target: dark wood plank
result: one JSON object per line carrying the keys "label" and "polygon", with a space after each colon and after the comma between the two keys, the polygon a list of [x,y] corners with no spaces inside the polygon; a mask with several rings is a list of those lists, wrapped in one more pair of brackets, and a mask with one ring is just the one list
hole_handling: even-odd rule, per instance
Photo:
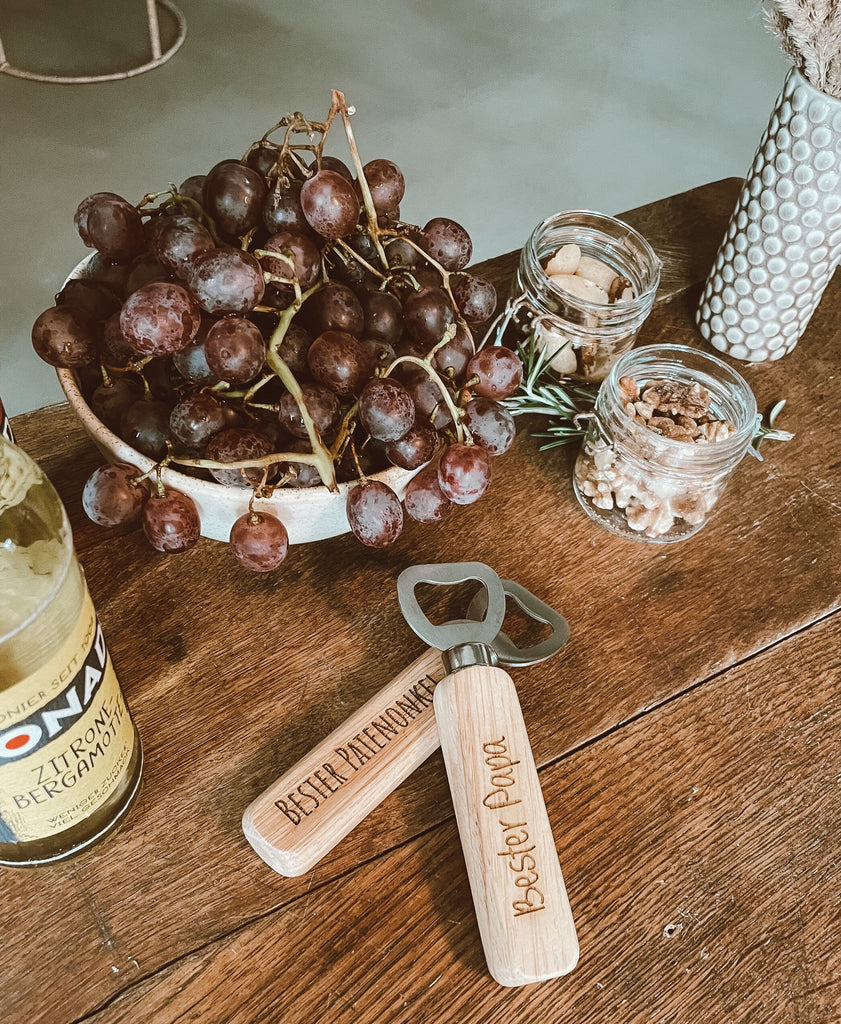
{"label": "dark wood plank", "polygon": [[841,904],[837,854],[841,831],[841,791],[837,785],[841,704],[837,688],[841,642],[841,614],[553,765],[541,775],[579,931],[582,959],[566,978],[520,989],[499,988],[486,976],[454,826],[450,822],[242,929],[139,983],[87,1021],[93,1024],[195,1020],[248,1024],[256,1020],[366,1024],[444,1020],[475,1024],[505,1019],[527,1024],[580,1024],[726,1021],[730,1024],[832,1024],[841,1000]]}

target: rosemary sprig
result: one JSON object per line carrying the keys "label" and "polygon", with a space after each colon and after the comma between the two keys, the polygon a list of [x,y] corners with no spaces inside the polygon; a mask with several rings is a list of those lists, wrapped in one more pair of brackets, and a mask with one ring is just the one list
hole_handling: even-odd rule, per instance
{"label": "rosemary sprig", "polygon": [[[526,341],[518,343],[517,350],[524,366],[523,380],[517,393],[504,402],[508,410],[513,416],[532,414],[550,417],[551,421],[545,430],[532,436],[547,439],[539,450],[547,450],[577,441],[586,433],[587,421],[592,417],[599,384],[575,381],[555,374],[548,368],[554,354],[537,345],[533,334]],[[765,440],[788,441],[794,437],[793,433],[776,428],[775,421],[787,402],[783,399],[775,403],[765,415],[757,414],[753,440],[748,451],[760,461],[764,460],[758,449]]]}
{"label": "rosemary sprig", "polygon": [[548,443],[541,446],[541,450],[557,447],[580,439],[586,431],[586,421],[592,415],[599,384],[581,383],[555,375],[548,369],[552,356],[545,348],[539,348],[532,334],[525,343],[518,343],[518,353],[524,365],[524,376],[519,391],[504,403],[513,416],[529,414],[549,416],[553,421],[546,430],[533,436],[548,439]]}

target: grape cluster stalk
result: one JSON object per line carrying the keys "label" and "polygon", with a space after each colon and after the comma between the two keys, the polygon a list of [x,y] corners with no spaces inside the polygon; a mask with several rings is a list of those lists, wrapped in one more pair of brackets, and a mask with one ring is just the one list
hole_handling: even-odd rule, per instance
{"label": "grape cluster stalk", "polygon": [[[252,491],[248,512],[231,529],[230,545],[240,564],[260,572],[276,568],[287,555],[286,526],[259,505],[277,489],[350,484],[346,510],[351,531],[365,546],[386,547],[400,536],[405,515],[420,522],[441,522],[454,508],[484,496],[491,482],[493,461],[515,441],[514,421],[504,403],[521,385],[524,364],[516,353],[503,347],[477,348],[472,332],[494,315],[498,297],[492,283],[467,271],[473,244],[464,226],[438,215],[421,227],[400,219],[406,181],[397,163],[381,157],[362,164],[350,124],[353,110],[336,90],[325,122],[315,122],[298,113],[285,116],[238,158],[229,158],[133,205],[113,192],[96,192],[80,202],[74,224],[84,244],[93,249],[84,278],[70,280],[33,325],[32,340],[37,355],[56,367],[73,369],[89,407],[109,428],[156,464],[149,475],[126,463],[97,469],[84,486],[83,507],[96,524],[112,526],[139,521],[151,545],[164,553],[184,552],[196,544],[202,526],[190,496],[161,484],[162,466]],[[402,499],[375,474],[391,465],[415,472]],[[323,151],[335,121],[343,123],[352,165]]]}

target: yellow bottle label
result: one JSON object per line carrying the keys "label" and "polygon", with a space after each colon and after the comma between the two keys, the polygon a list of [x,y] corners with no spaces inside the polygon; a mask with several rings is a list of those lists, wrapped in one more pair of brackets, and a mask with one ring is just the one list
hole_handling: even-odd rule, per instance
{"label": "yellow bottle label", "polygon": [[122,781],[134,751],[135,732],[88,592],[77,625],[59,651],[35,673],[0,694],[0,842],[23,842],[53,836],[81,822],[105,802]]}

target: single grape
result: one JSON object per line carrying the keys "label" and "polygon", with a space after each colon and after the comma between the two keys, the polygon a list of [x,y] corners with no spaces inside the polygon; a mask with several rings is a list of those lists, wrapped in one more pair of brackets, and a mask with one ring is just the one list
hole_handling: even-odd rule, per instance
{"label": "single grape", "polygon": [[[417,359],[424,359],[432,347],[415,339],[406,331],[395,346],[395,350],[397,357],[411,356]],[[426,373],[423,369],[411,363],[400,363],[393,373],[401,379],[406,378],[413,378]]]}
{"label": "single grape", "polygon": [[445,217],[437,217],[429,221],[422,230],[419,243],[424,250],[447,271],[461,270],[469,263],[472,253],[472,242],[467,231],[455,221]]}
{"label": "single grape", "polygon": [[108,287],[118,296],[125,296],[125,283],[130,268],[130,264],[115,262],[99,252],[95,252],[89,257],[85,270],[88,279],[93,280]]}
{"label": "single grape", "polygon": [[[319,433],[323,437],[331,434],[338,426],[341,419],[341,408],[338,396],[329,388],[321,384],[312,383],[300,385],[305,405]],[[309,437],[298,405],[293,395],[286,391],[280,398],[278,418],[280,425],[295,437],[304,438]]]}
{"label": "single grape", "polygon": [[171,434],[183,444],[191,448],[202,448],[210,438],[226,426],[226,417],[224,405],[218,398],[207,392],[196,392],[184,395],[171,410],[169,422]]}
{"label": "single grape", "polygon": [[313,342],[308,351],[308,365],[314,378],[341,396],[355,395],[359,393],[370,375],[371,369],[366,353],[354,336],[344,331],[330,330],[319,335]]}
{"label": "single grape", "polygon": [[146,502],[142,510],[141,519],[144,534],[153,548],[162,553],[181,553],[193,548],[198,541],[201,529],[200,518],[194,502],[189,496],[173,489],[168,489],[163,495],[154,492]]}
{"label": "single grape", "polygon": [[260,304],[265,307],[270,307],[275,310],[280,311],[288,309],[292,304],[295,299],[294,288],[288,285],[280,284],[275,284],[270,282],[265,285],[264,294]]}
{"label": "single grape", "polygon": [[102,362],[112,367],[123,367],[136,357],[136,353],[123,334],[120,325],[120,312],[117,312],[102,324],[102,334],[100,340]]}
{"label": "single grape", "polygon": [[85,246],[96,249],[110,259],[121,262],[127,261],[142,251],[145,246],[142,219],[136,208],[120,196],[109,192],[99,192],[85,198],[78,206],[74,218],[75,226]]}
{"label": "single grape", "polygon": [[278,353],[290,369],[299,382],[310,374],[307,360],[307,354],[314,338],[304,327],[293,321],[288,328],[278,348]]}
{"label": "single grape", "polygon": [[362,169],[369,188],[374,207],[378,215],[398,207],[405,193],[405,180],[400,168],[390,160],[379,158],[366,163]]}
{"label": "single grape", "polygon": [[257,260],[250,254],[234,248],[216,248],[200,254],[190,261],[189,287],[204,310],[213,315],[235,314],[241,316],[253,309],[262,299],[265,287],[261,268]]}
{"label": "single grape", "polygon": [[365,355],[366,361],[372,366],[372,373],[377,369],[390,367],[396,356],[395,349],[388,343],[380,339],[363,337],[360,341],[360,345]]}
{"label": "single grape", "polygon": [[503,404],[490,399],[478,397],[468,402],[464,409],[464,423],[476,443],[488,450],[491,455],[498,456],[509,450],[516,436],[515,420]]}
{"label": "single grape", "polygon": [[262,214],[263,225],[270,235],[283,230],[292,230],[302,234],[315,235],[304,215],[300,197],[303,182],[291,179],[283,185],[279,182],[269,192],[264,203]]}
{"label": "single grape", "polygon": [[401,217],[400,208],[399,204],[391,207],[383,208],[377,211],[377,217],[379,225],[383,228],[396,228],[399,224]]}
{"label": "single grape", "polygon": [[154,236],[153,251],[158,260],[173,274],[184,281],[189,277],[191,270],[190,261],[197,255],[215,248],[215,243],[209,231],[198,221],[191,216],[159,216],[159,226]]}
{"label": "single grape", "polygon": [[[319,486],[323,483],[317,468],[309,463],[299,462],[281,462],[278,467],[281,477],[291,473],[291,479],[285,482],[284,486],[297,489]],[[313,454],[309,441],[295,438],[287,446],[286,451],[304,454]]]}
{"label": "single grape", "polygon": [[244,567],[254,571],[265,572],[275,569],[284,561],[288,550],[288,533],[283,523],[270,513],[252,511],[244,514],[234,522],[229,537],[235,557]]}
{"label": "single grape", "polygon": [[410,335],[428,349],[440,342],[447,328],[455,319],[454,309],[445,291],[438,287],[427,287],[417,291],[412,291],[405,300],[403,306],[405,328]]}
{"label": "single grape", "polygon": [[314,336],[330,330],[346,331],[359,339],[364,329],[364,313],[360,301],[350,288],[338,282],[329,282],[317,291],[306,301],[301,310],[301,318]]}
{"label": "single grape", "polygon": [[89,278],[74,278],[66,282],[54,301],[57,306],[69,305],[81,311],[95,321],[104,321],[120,310],[122,303],[121,299],[111,288],[100,282]]}
{"label": "single grape", "polygon": [[156,461],[162,458],[167,453],[167,441],[169,437],[169,427],[170,407],[166,402],[153,398],[138,400],[128,407],[121,421],[119,433],[121,438],[139,452]]}
{"label": "single grape", "polygon": [[304,215],[312,228],[321,236],[331,240],[348,236],[353,232],[360,215],[361,206],[353,184],[336,171],[323,169],[318,171],[303,184],[301,191],[301,203]]}
{"label": "single grape", "polygon": [[387,546],[394,542],[401,533],[403,524],[403,511],[400,501],[393,489],[381,481],[366,480],[349,489],[347,500],[347,517],[352,532],[359,541],[369,547],[379,548]]}
{"label": "single grape", "polygon": [[205,354],[210,369],[222,380],[232,384],[246,384],[253,380],[260,372],[266,357],[266,344],[259,330],[250,320],[239,317],[226,317],[216,322],[208,332],[205,344]]}
{"label": "single grape", "polygon": [[101,367],[98,361],[81,367],[75,368],[74,373],[79,387],[80,393],[84,396],[90,395],[93,391],[103,380]]}
{"label": "single grape", "polygon": [[121,375],[98,385],[90,395],[89,406],[98,419],[113,432],[118,433],[122,419],[129,407],[143,397],[143,389],[140,379],[132,375]]}
{"label": "single grape", "polygon": [[178,189],[179,194],[201,205],[203,201],[203,192],[206,179],[206,175],[202,174],[188,176],[180,185]]}
{"label": "single grape", "polygon": [[99,333],[95,322],[82,311],[68,305],[51,307],[39,315],[32,328],[32,344],[39,357],[54,367],[77,368],[93,363],[97,358],[97,341]]}
{"label": "single grape", "polygon": [[264,178],[259,172],[237,160],[229,160],[218,162],[206,176],[203,191],[203,206],[224,235],[240,237],[259,222],[268,191]]}
{"label": "single grape", "polygon": [[[257,410],[252,407],[249,411],[250,417],[234,409],[237,419],[234,423],[226,419],[226,426],[237,426],[250,425],[264,434],[271,441],[273,452],[280,452],[285,450],[291,439],[288,433],[279,422],[276,411],[269,409]],[[277,477],[276,467],[273,467],[271,475],[273,480]]]}
{"label": "single grape", "polygon": [[399,439],[385,443],[385,454],[392,465],[408,470],[415,469],[429,462],[433,457],[438,446],[438,435],[431,425],[417,419],[410,429]]}
{"label": "single grape", "polygon": [[[210,460],[223,463],[255,460],[273,453],[274,447],[269,437],[261,431],[248,427],[227,427],[216,434],[209,440],[206,450],[206,457]],[[250,487],[261,482],[264,470],[258,467],[251,468],[210,469],[210,473],[217,482],[238,487]],[[277,466],[272,465],[268,466],[270,479],[276,472]]]}
{"label": "single grape", "polygon": [[176,400],[175,386],[178,376],[175,370],[170,356],[153,357],[143,364],[141,374],[154,398],[165,402],[171,407]]}
{"label": "single grape", "polygon": [[423,288],[436,288],[441,287],[442,279],[438,270],[430,266],[421,265],[411,271],[412,276],[417,285]]}
{"label": "single grape", "polygon": [[468,445],[456,443],[447,447],[442,456],[438,466],[438,479],[440,488],[444,495],[456,504],[465,505],[475,502],[485,493],[491,481],[492,473],[492,457],[486,449],[478,445]]}
{"label": "single grape", "polygon": [[101,466],[93,472],[84,485],[82,496],[83,509],[93,522],[104,527],[113,527],[139,521],[143,507],[151,494],[151,487],[148,480],[140,480],[141,473],[136,467],[124,462],[119,462],[112,465]]}
{"label": "single grape", "polygon": [[172,280],[172,274],[151,252],[147,252],[142,254],[130,264],[125,280],[123,295],[127,297],[144,285],[156,282],[164,282]]}
{"label": "single grape", "polygon": [[468,365],[467,372],[468,378],[478,377],[476,384],[470,385],[477,396],[498,400],[502,400],[513,395],[519,387],[523,377],[523,365],[518,355],[508,348],[501,346],[488,346],[477,352]]}
{"label": "single grape", "polygon": [[404,497],[405,512],[413,519],[421,523],[439,523],[451,512],[453,503],[443,493],[439,484],[437,466],[427,466],[419,471],[408,483]]}
{"label": "single grape", "polygon": [[321,253],[311,239],[296,231],[284,229],[271,235],[261,247],[266,250],[282,253],[292,258],[294,267],[284,261],[273,257],[263,257],[260,262],[264,270],[290,283],[296,278],[302,291],[307,290],[318,280],[321,272]]}
{"label": "single grape", "polygon": [[454,381],[462,381],[470,360],[474,354],[474,345],[470,336],[461,324],[457,323],[455,336],[438,350],[433,358],[433,362],[437,370]]}
{"label": "single grape", "polygon": [[196,336],[201,320],[199,307],[188,291],[180,285],[168,282],[153,282],[138,289],[124,302],[120,315],[120,331],[136,354],[157,356],[175,352],[185,347]]}
{"label": "single grape", "polygon": [[360,299],[364,318],[362,333],[367,338],[379,339],[393,346],[398,342],[403,328],[403,318],[402,305],[397,296],[388,291],[365,291]]}
{"label": "single grape", "polygon": [[430,423],[434,430],[439,431],[452,423],[452,417],[448,407],[444,400],[440,387],[425,372],[421,371],[421,375],[410,375],[406,381],[406,386],[413,400],[421,420]]}
{"label": "single grape", "polygon": [[192,343],[173,355],[173,365],[180,376],[188,383],[200,386],[211,386],[217,383],[219,379],[208,364],[205,346],[206,338],[209,329],[216,321],[204,316],[199,331]]}
{"label": "single grape", "polygon": [[457,307],[463,318],[467,323],[473,325],[483,323],[493,315],[496,309],[497,301],[497,294],[495,286],[489,281],[483,278],[468,274],[459,274],[453,276],[450,281],[451,290]]}
{"label": "single grape", "polygon": [[308,166],[308,170],[314,172],[318,170],[328,170],[336,172],[350,182],[353,182],[353,174],[350,169],[344,161],[332,155],[322,154],[321,159],[320,168],[317,159],[312,161]]}
{"label": "single grape", "polygon": [[[411,269],[419,266],[424,260],[422,254],[403,237],[399,236],[384,241],[384,247],[387,259],[390,267]],[[413,237],[412,241],[419,241]]]}
{"label": "single grape", "polygon": [[246,157],[245,161],[247,165],[255,170],[264,178],[268,178],[271,173],[275,170],[280,151],[273,145],[265,143],[260,143],[252,148]]}
{"label": "single grape", "polygon": [[373,377],[366,382],[359,396],[359,420],[366,431],[375,439],[386,442],[398,440],[409,430],[415,420],[415,405],[409,392],[397,381],[391,378],[381,378]]}

